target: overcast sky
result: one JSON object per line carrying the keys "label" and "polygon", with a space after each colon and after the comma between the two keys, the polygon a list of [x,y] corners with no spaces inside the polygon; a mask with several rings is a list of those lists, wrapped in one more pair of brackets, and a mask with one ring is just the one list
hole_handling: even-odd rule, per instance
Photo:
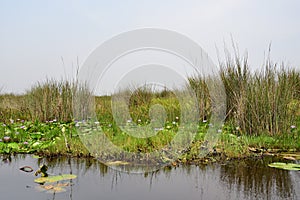
{"label": "overcast sky", "polygon": [[18,1],[0,0],[0,88],[5,92],[22,93],[38,81],[42,81],[49,77],[57,79],[66,78],[70,79],[74,77],[78,57],[80,66],[93,50],[98,47],[101,43],[122,32],[145,27],[163,28],[175,31],[185,35],[197,42],[209,55],[216,64],[217,62],[217,48],[222,53],[224,48],[224,42],[231,47],[231,35],[238,45],[241,55],[247,50],[250,64],[254,69],[262,66],[269,44],[272,43],[271,58],[276,62],[284,62],[294,67],[300,67],[300,0],[251,0],[247,1],[241,0],[150,0],[119,0],[77,1],[57,0],[45,1],[35,0]]}

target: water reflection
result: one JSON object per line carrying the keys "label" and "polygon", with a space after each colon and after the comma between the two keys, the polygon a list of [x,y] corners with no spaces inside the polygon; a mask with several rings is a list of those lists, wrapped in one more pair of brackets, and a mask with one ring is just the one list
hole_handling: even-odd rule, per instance
{"label": "water reflection", "polygon": [[266,167],[273,160],[265,158],[264,160],[243,160],[232,162],[226,165],[221,166],[221,174],[220,178],[227,186],[229,191],[237,190],[238,191],[243,191],[243,197],[254,197],[257,199],[296,199],[296,190],[298,186],[298,183],[292,183],[291,178],[294,174],[288,171]]}
{"label": "water reflection", "polygon": [[[222,165],[218,164],[194,166],[183,166],[175,168],[170,168],[166,167],[158,171],[141,174],[134,174],[126,173],[114,170],[103,165],[97,161],[92,159],[58,158],[45,158],[35,159],[28,155],[20,155],[9,158],[7,157],[0,161],[0,189],[1,199],[20,199],[24,200],[39,199],[54,199],[58,200],[63,199],[77,200],[104,199],[142,199],[146,200],[161,199],[219,199],[217,200],[227,199],[299,199],[299,186],[300,176],[299,172],[291,172],[267,167],[267,164],[274,161],[269,159],[259,160],[248,160],[232,161]],[[53,193],[49,194],[35,191],[34,175],[25,173],[20,171],[19,167],[29,165],[36,169],[42,164],[48,165],[48,170],[49,174],[76,174],[78,178],[70,181],[70,186],[67,192],[57,194]]]}

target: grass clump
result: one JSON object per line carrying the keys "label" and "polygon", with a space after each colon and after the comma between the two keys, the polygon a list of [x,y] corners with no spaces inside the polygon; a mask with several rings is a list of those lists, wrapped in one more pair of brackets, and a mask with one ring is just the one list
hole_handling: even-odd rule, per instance
{"label": "grass clump", "polygon": [[271,136],[287,134],[291,126],[299,123],[299,109],[300,103],[299,99],[300,85],[300,73],[295,70],[282,67],[279,70],[276,65],[271,63],[270,61],[266,62],[264,69],[258,72],[250,73],[249,68],[247,63],[247,59],[242,60],[236,57],[235,61],[228,60],[226,64],[222,66],[220,73],[226,90],[227,106],[227,123],[231,123],[235,126],[240,128],[242,133],[257,136],[262,134],[273,135]]}
{"label": "grass clump", "polygon": [[61,121],[67,122],[72,121],[73,117],[73,100],[74,86],[71,82],[67,81],[60,81],[60,82],[52,80],[48,80],[44,83],[39,83],[33,87],[25,96],[27,102],[26,103],[28,107],[31,120],[48,121],[54,119]]}

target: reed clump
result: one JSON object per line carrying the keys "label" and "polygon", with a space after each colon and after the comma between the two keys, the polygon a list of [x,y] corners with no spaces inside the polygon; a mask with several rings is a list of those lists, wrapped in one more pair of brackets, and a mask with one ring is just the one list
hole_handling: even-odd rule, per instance
{"label": "reed clump", "polygon": [[26,93],[25,97],[26,101],[25,103],[28,108],[30,116],[30,120],[47,121],[55,119],[61,121],[67,122],[72,121],[73,117],[73,100],[74,84],[68,81],[62,81],[48,80],[43,83],[38,83],[34,86]]}
{"label": "reed clump", "polygon": [[283,65],[279,67],[268,60],[262,70],[250,73],[247,58],[241,59],[237,57],[234,60],[228,59],[225,64],[221,65],[220,75],[222,79],[226,92],[227,108],[227,115],[226,122],[232,124],[239,129],[239,133],[243,133],[256,136],[261,134],[278,135],[289,133],[292,125],[296,125],[299,121],[300,99],[299,100],[300,84],[300,73],[294,69],[287,68]]}

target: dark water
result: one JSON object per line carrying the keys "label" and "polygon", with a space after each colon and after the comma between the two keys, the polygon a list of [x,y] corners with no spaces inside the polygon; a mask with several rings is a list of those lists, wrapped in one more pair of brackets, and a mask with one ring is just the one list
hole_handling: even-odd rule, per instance
{"label": "dark water", "polygon": [[[36,159],[29,155],[17,155],[10,159],[1,157],[0,166],[0,200],[46,200],[50,199],[61,200],[98,200],[102,199],[139,200],[150,200],[171,199],[169,200],[215,199],[219,200],[226,199],[300,199],[300,171],[286,171],[267,167],[268,163],[273,161],[269,159],[240,161],[230,162],[224,165],[218,164],[203,166],[194,166],[180,167],[169,169],[165,168],[156,172],[145,174],[132,174],[119,172],[106,167],[95,160],[62,158],[58,159]],[[69,181],[72,185],[67,187],[67,191],[63,193],[48,193],[35,190],[38,184],[34,183],[35,177],[33,173],[26,173],[18,169],[26,164],[36,169],[43,163],[47,164],[49,168],[48,171],[51,174],[70,173],[78,175],[77,179]]]}

